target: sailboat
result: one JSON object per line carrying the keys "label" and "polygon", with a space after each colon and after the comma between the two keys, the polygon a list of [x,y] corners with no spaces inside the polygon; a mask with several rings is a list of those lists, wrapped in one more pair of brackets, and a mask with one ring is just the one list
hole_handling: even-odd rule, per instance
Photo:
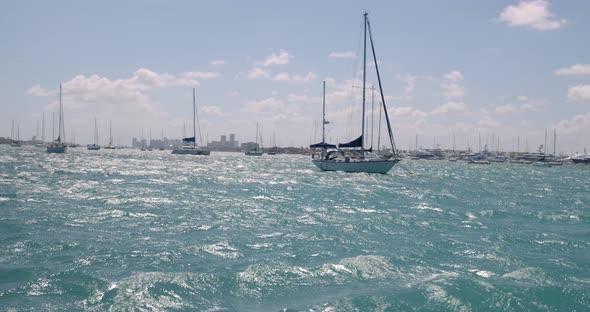
{"label": "sailboat", "polygon": [[109,122],[109,141],[108,145],[103,148],[106,149],[115,149],[115,146],[113,145],[112,128],[112,122]]}
{"label": "sailboat", "polygon": [[[183,146],[180,148],[175,148],[172,150],[172,154],[189,155],[210,155],[210,151],[196,146],[196,117],[197,113],[196,108],[195,92],[195,88],[193,88],[193,137],[183,138]],[[192,145],[189,144],[192,142]]]}
{"label": "sailboat", "polygon": [[100,150],[100,146],[98,144],[98,131],[96,117],[95,119],[94,140],[94,144],[88,144],[87,147],[88,150]]}
{"label": "sailboat", "polygon": [[51,143],[47,147],[47,153],[65,153],[67,149],[65,142],[64,116],[63,116],[62,93],[62,86],[60,83],[60,96],[59,101],[60,105],[59,110],[59,123],[58,138]]}
{"label": "sailboat", "polygon": [[149,144],[147,150],[148,151],[152,151],[153,149],[152,150],[151,139],[152,139],[151,134],[151,127],[149,130]]}
{"label": "sailboat", "polygon": [[[255,144],[255,148],[247,151],[246,150],[245,155],[250,156],[262,156],[263,154],[263,152],[261,148],[259,150],[258,143],[258,124],[257,122],[256,129]],[[261,146],[262,144],[262,139],[261,141]]]}
{"label": "sailboat", "polygon": [[[324,86],[324,98],[323,103],[324,109],[322,135],[322,142],[310,146],[310,148],[321,149],[319,157],[313,156],[312,161],[319,169],[326,171],[337,171],[356,172],[379,173],[386,174],[396,164],[401,160],[396,150],[395,143],[384,97],[371,31],[367,13],[365,11],[364,19],[363,88],[361,126],[361,135],[357,138],[347,143],[343,143],[339,144],[336,150],[334,145],[325,143],[325,83]],[[368,149],[364,148],[365,126],[366,84],[366,76],[367,32],[369,36],[376,73],[378,81],[382,107],[386,118],[392,153],[387,155],[377,155],[371,156],[372,146]]]}
{"label": "sailboat", "polygon": [[20,136],[19,125],[17,125],[17,132],[16,141],[14,138],[14,121],[12,121],[11,141],[10,145],[14,147],[21,147],[22,145],[20,141]]}
{"label": "sailboat", "polygon": [[41,143],[38,143],[34,146],[39,147],[45,147],[45,124],[44,111],[42,114],[42,129],[41,131],[42,135],[41,139]]}
{"label": "sailboat", "polygon": [[273,147],[272,147],[267,150],[267,154],[270,155],[276,155],[277,153],[278,147],[276,145],[275,139],[275,135],[273,131],[273,137],[272,141],[273,143]]}

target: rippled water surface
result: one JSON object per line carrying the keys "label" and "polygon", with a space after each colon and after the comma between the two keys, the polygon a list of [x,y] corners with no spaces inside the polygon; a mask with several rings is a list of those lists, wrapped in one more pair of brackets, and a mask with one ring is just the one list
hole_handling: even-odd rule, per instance
{"label": "rippled water surface", "polygon": [[590,166],[568,166],[545,168],[513,164],[472,165],[442,161],[404,161],[385,176],[318,171],[306,156],[287,155],[248,157],[235,153],[213,153],[208,157],[173,155],[168,151],[145,152],[125,150],[91,152],[79,147],[64,155],[47,154],[42,148],[0,146],[0,310],[101,310],[298,311],[375,311],[424,310],[473,311],[490,310],[513,311],[532,310],[551,311],[590,310]]}

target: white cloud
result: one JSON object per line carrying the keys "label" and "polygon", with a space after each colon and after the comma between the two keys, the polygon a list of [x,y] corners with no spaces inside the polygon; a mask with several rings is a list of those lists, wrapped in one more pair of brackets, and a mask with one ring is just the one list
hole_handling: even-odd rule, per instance
{"label": "white cloud", "polygon": [[576,86],[570,87],[568,91],[568,97],[570,100],[582,102],[589,102],[590,100],[590,85],[578,85]]}
{"label": "white cloud", "polygon": [[464,89],[460,83],[464,78],[461,72],[457,71],[453,71],[443,76],[444,80],[440,86],[443,91],[443,96],[448,99],[460,99],[464,97]]}
{"label": "white cloud", "polygon": [[586,130],[590,130],[590,112],[585,114],[581,114],[577,115],[570,119],[562,120],[557,123],[555,127],[561,132],[567,134],[575,133]]}
{"label": "white cloud", "polygon": [[220,73],[216,72],[186,72],[182,74],[182,77],[186,78],[203,79],[211,79],[216,78],[220,76]]}
{"label": "white cloud", "polygon": [[557,69],[554,73],[556,75],[562,76],[579,75],[586,75],[590,74],[590,64],[575,64],[569,67]]}
{"label": "white cloud", "polygon": [[55,95],[55,92],[48,90],[46,90],[42,89],[40,85],[38,84],[29,88],[26,92],[26,94],[31,96],[46,97]]}
{"label": "white cloud", "polygon": [[435,108],[435,109],[430,113],[435,115],[446,114],[459,113],[463,113],[467,111],[467,109],[466,105],[462,102],[449,102],[447,103],[442,105]]}
{"label": "white cloud", "polygon": [[293,82],[307,82],[312,81],[316,79],[315,73],[311,72],[304,74],[296,74],[292,75],[286,72],[281,72],[274,74],[269,70],[264,69],[259,67],[254,67],[248,71],[244,76],[248,79],[266,79],[274,81]]}
{"label": "white cloud", "polygon": [[274,97],[270,97],[265,99],[259,100],[258,101],[254,100],[244,102],[242,106],[242,111],[252,113],[267,113],[278,112],[282,109],[284,104],[282,100]]}
{"label": "white cloud", "polygon": [[266,67],[274,65],[285,65],[289,63],[290,58],[292,58],[286,50],[281,49],[278,54],[274,53],[273,53],[264,60],[261,63],[262,66]]}
{"label": "white cloud", "polygon": [[500,15],[499,20],[510,26],[523,26],[542,31],[555,29],[559,28],[568,22],[564,19],[557,19],[549,10],[549,1],[545,0],[533,0],[529,1],[523,1],[515,5],[510,5],[504,9]]}
{"label": "white cloud", "polygon": [[539,111],[545,106],[545,101],[532,98],[522,95],[516,97],[518,103],[514,104],[510,103],[498,106],[494,108],[493,112],[497,114],[507,114],[511,113],[524,112]]}
{"label": "white cloud", "polygon": [[494,111],[496,112],[494,113],[503,114],[512,113],[518,111],[518,107],[516,105],[510,104],[504,104],[506,105],[497,106]]}
{"label": "white cloud", "polygon": [[276,81],[300,82],[307,82],[312,81],[316,79],[316,75],[312,72],[308,72],[307,74],[303,75],[298,74],[292,75],[288,73],[284,72],[280,72],[271,78],[271,80]]}
{"label": "white cloud", "polygon": [[268,78],[270,77],[270,72],[267,70],[263,69],[259,67],[254,67],[247,72],[245,76],[249,79]]}
{"label": "white cloud", "polygon": [[333,52],[329,53],[328,57],[331,58],[355,58],[356,56],[355,52],[351,51],[346,51],[344,52]]}
{"label": "white cloud", "polygon": [[215,60],[211,61],[210,65],[216,67],[222,66],[225,65],[225,61],[223,60]]}
{"label": "white cloud", "polygon": [[[158,128],[175,129],[182,124],[182,118],[178,118],[169,114],[169,110],[165,108],[156,100],[150,97],[150,91],[160,88],[181,87],[194,87],[199,85],[199,79],[210,79],[220,76],[216,73],[191,71],[178,74],[159,73],[145,68],[140,68],[127,78],[115,79],[97,75],[78,75],[63,83],[63,101],[66,114],[66,129],[76,129],[77,139],[79,143],[90,140],[92,131],[88,125],[95,116],[99,123],[99,131],[106,131],[108,121],[112,120],[114,137],[123,136],[123,143],[128,143],[131,136],[140,137],[141,129],[145,129],[145,135],[150,127]],[[33,86],[28,94],[38,95],[47,93],[40,92],[41,88]],[[51,111],[57,109],[57,97],[45,109]],[[106,135],[100,135],[101,143],[105,143]],[[52,96],[56,96],[55,90]],[[206,108],[210,112],[214,111]]]}
{"label": "white cloud", "polygon": [[464,78],[461,72],[457,71],[452,71],[444,76],[444,78],[450,81],[455,82],[459,82],[464,80]]}

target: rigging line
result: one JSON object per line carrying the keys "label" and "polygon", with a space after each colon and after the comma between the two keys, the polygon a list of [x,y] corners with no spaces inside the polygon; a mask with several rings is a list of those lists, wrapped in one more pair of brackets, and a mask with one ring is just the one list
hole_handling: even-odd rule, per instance
{"label": "rigging line", "polygon": [[[195,112],[198,128],[200,141],[200,145],[203,146],[202,135],[201,131],[199,118],[198,114],[198,110],[196,108],[196,103],[195,106]],[[195,97],[195,104],[196,102],[196,95]],[[196,142],[196,137],[195,140]],[[195,92],[194,90],[193,92]]]}
{"label": "rigging line", "polygon": [[370,39],[373,57],[375,65],[378,81],[383,108],[387,123],[392,151],[395,156],[397,153],[395,143],[391,126],[385,103],[380,75],[378,68],[378,65],[374,46],[371,29],[368,17],[366,21]]}
{"label": "rigging line", "polygon": [[355,61],[353,69],[352,82],[353,86],[348,92],[345,103],[345,107],[350,109],[348,115],[346,127],[345,132],[345,136],[350,137],[354,137],[352,120],[354,113],[354,111],[357,105],[353,105],[353,101],[354,103],[356,98],[354,91],[353,93],[354,84],[356,81],[357,77],[360,73],[359,66],[359,59],[358,55],[360,54],[361,46],[364,30],[364,21],[361,23],[359,23],[359,29],[358,34],[357,47],[355,51]]}

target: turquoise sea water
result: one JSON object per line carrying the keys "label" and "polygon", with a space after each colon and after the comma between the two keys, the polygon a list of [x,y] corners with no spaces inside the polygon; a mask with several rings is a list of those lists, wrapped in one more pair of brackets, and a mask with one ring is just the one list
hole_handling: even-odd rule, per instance
{"label": "turquoise sea water", "polygon": [[168,152],[123,150],[91,152],[79,147],[64,155],[47,154],[42,148],[0,146],[0,310],[102,310],[293,311],[389,311],[412,310],[474,311],[590,311],[590,166],[568,166],[545,168],[514,164],[470,165],[460,162],[403,160],[402,164],[415,174],[396,166],[388,175],[321,172],[304,156],[287,155],[248,157],[235,153],[213,153],[208,157],[172,155]]}

